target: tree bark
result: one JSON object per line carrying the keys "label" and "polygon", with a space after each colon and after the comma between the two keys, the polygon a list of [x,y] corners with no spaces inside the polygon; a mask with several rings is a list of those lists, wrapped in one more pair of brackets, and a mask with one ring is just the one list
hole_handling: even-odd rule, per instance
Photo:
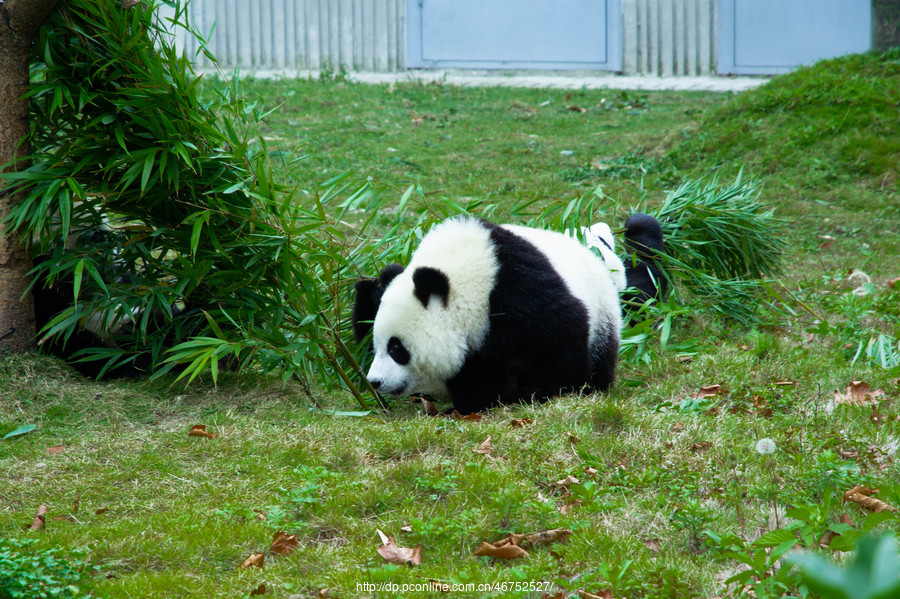
{"label": "tree bark", "polygon": [[[40,27],[57,4],[59,0],[7,0],[0,3],[0,166],[9,163],[19,157],[27,156],[30,151],[27,141],[28,125],[28,102],[21,97],[29,88],[29,62],[32,44]],[[33,347],[35,336],[34,313],[30,294],[25,294],[28,284],[27,274],[31,268],[31,258],[21,240],[8,236],[0,227],[0,354],[10,351],[21,352]],[[0,186],[0,222],[5,217],[11,205],[15,203],[17,197],[4,193]],[[18,162],[5,170],[21,169],[25,164]]]}

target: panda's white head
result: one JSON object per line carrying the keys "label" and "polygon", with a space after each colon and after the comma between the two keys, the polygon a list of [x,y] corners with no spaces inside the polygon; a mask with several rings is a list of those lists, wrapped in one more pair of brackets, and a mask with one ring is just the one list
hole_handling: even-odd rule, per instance
{"label": "panda's white head", "polygon": [[489,233],[481,223],[473,219],[453,219],[436,226],[423,240],[407,269],[393,264],[384,269],[378,279],[359,281],[353,319],[357,340],[363,339],[371,328],[375,357],[367,375],[374,388],[386,395],[399,397],[422,392],[445,400],[448,396],[446,382],[459,372],[469,352],[481,348],[489,328],[489,296],[498,266],[489,238]]}

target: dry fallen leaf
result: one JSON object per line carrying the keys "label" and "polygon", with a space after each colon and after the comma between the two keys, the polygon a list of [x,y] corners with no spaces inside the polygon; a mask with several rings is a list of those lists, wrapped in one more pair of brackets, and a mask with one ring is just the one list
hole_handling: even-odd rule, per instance
{"label": "dry fallen leaf", "polygon": [[462,421],[480,422],[484,419],[484,415],[480,413],[471,413],[462,417]]}
{"label": "dry fallen leaf", "polygon": [[75,516],[70,514],[65,515],[60,515],[53,518],[54,521],[67,521],[75,523],[79,522]]}
{"label": "dry fallen leaf", "polygon": [[265,583],[261,583],[257,588],[250,592],[250,596],[258,596],[266,594],[267,590]]}
{"label": "dry fallen leaf", "polygon": [[843,494],[844,502],[851,501],[873,512],[889,511],[894,512],[896,508],[872,496],[878,493],[878,488],[869,488],[861,485],[857,485]]}
{"label": "dry fallen leaf", "polygon": [[653,552],[657,553],[661,551],[660,545],[658,539],[648,539],[643,541],[644,546],[649,550]]}
{"label": "dry fallen leaf", "polygon": [[598,594],[593,593],[589,593],[583,590],[578,590],[578,595],[580,599],[615,599],[611,591],[607,589],[598,592]]}
{"label": "dry fallen leaf", "polygon": [[203,437],[213,439],[217,438],[219,434],[207,431],[205,425],[195,425],[191,427],[189,432],[189,436]]}
{"label": "dry fallen leaf", "polygon": [[520,547],[510,544],[503,545],[499,547],[483,541],[479,547],[474,551],[473,555],[478,556],[483,556],[492,557],[500,559],[516,559],[529,556],[529,553]]}
{"label": "dry fallen leaf", "polygon": [[[819,547],[822,549],[826,549],[835,537],[840,536],[840,533],[835,532],[832,530],[827,530],[819,540]],[[839,522],[855,528],[855,526],[851,518],[848,514],[844,513],[839,518]]]}
{"label": "dry fallen leaf", "polygon": [[476,448],[472,450],[473,453],[477,453],[485,455],[489,455],[493,453],[493,448],[490,435],[488,435],[486,439]]}
{"label": "dry fallen leaf", "polygon": [[254,553],[247,557],[244,561],[239,567],[239,569],[245,569],[249,568],[254,567],[262,569],[264,567],[265,553]]}
{"label": "dry fallen leaf", "polygon": [[109,508],[100,508],[96,510],[95,510],[94,514],[97,515],[101,515],[109,511]]}
{"label": "dry fallen leaf", "polygon": [[422,546],[419,545],[415,548],[402,547],[397,545],[392,537],[385,535],[382,531],[377,530],[383,544],[378,547],[377,551],[387,562],[400,565],[407,563],[414,565],[420,565],[422,562]]}
{"label": "dry fallen leaf", "polygon": [[834,400],[835,404],[841,404],[861,406],[873,405],[878,403],[877,397],[884,395],[884,391],[879,389],[872,391],[867,383],[860,381],[852,381],[845,392],[834,391]]}
{"label": "dry fallen leaf", "polygon": [[702,399],[715,396],[721,394],[723,390],[720,384],[714,384],[701,387],[698,391],[691,396],[694,399]]}
{"label": "dry fallen leaf", "polygon": [[493,543],[484,542],[475,550],[474,555],[492,557],[500,559],[516,559],[530,555],[524,548],[550,544],[556,542],[566,542],[573,533],[571,530],[561,528],[526,534],[511,534]]}
{"label": "dry fallen leaf", "polygon": [[569,485],[574,484],[580,484],[580,480],[570,474],[564,478],[551,484],[554,486],[563,489],[568,490]]}
{"label": "dry fallen leaf", "polygon": [[440,412],[436,408],[433,403],[424,397],[421,397],[421,403],[424,411],[426,415],[431,416],[438,416]]}
{"label": "dry fallen leaf", "polygon": [[298,545],[298,538],[296,534],[291,535],[278,531],[274,533],[273,540],[270,550],[273,553],[279,555],[288,555],[296,549]]}
{"label": "dry fallen leaf", "polygon": [[522,418],[520,419],[513,419],[510,423],[510,427],[514,429],[523,428],[528,425],[532,424],[532,418]]}
{"label": "dry fallen leaf", "polygon": [[900,277],[887,281],[887,285],[892,289],[895,289],[900,288]]}
{"label": "dry fallen leaf", "polygon": [[691,449],[694,453],[700,453],[706,451],[712,447],[712,443],[708,441],[701,442],[692,444]]}
{"label": "dry fallen leaf", "polygon": [[527,534],[511,534],[507,537],[496,542],[493,546],[501,546],[507,544],[513,544],[520,547],[531,547],[550,544],[554,542],[567,542],[569,537],[575,533],[568,529],[559,528]]}
{"label": "dry fallen leaf", "polygon": [[46,453],[51,455],[55,455],[61,453],[66,450],[66,446],[53,446],[55,447],[50,447],[46,448]]}
{"label": "dry fallen leaf", "polygon": [[32,523],[28,530],[32,531],[36,531],[43,530],[45,526],[46,517],[47,511],[47,506],[42,504],[39,507],[35,515]]}

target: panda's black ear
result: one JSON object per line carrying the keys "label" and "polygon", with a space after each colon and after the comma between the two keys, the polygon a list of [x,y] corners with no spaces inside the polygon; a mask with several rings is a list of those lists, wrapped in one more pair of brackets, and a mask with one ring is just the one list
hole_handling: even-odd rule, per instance
{"label": "panda's black ear", "polygon": [[440,299],[444,307],[447,308],[450,288],[449,279],[444,273],[437,269],[430,267],[419,267],[413,272],[414,293],[418,300],[427,308],[431,297],[436,296]]}
{"label": "panda's black ear", "polygon": [[399,264],[390,264],[384,268],[379,275],[379,282],[382,287],[382,292],[392,282],[395,277],[404,271],[404,267]]}
{"label": "panda's black ear", "polygon": [[390,264],[384,268],[377,279],[369,278],[358,281],[355,286],[356,294],[352,317],[355,338],[358,343],[362,342],[371,330],[376,315],[385,289],[396,276],[403,272],[404,268],[398,264]]}
{"label": "panda's black ear", "polygon": [[372,328],[372,321],[374,320],[380,301],[381,292],[381,287],[378,279],[364,279],[355,284],[356,295],[352,315],[352,322],[355,336],[357,343],[361,343]]}

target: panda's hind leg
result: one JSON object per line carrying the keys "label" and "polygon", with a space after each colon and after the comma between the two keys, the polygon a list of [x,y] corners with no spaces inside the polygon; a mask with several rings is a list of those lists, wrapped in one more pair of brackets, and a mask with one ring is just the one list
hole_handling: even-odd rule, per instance
{"label": "panda's hind leg", "polygon": [[591,387],[596,391],[605,391],[609,389],[615,380],[615,373],[619,349],[619,341],[616,335],[608,334],[604,338],[600,340],[592,353],[592,364],[590,380]]}

